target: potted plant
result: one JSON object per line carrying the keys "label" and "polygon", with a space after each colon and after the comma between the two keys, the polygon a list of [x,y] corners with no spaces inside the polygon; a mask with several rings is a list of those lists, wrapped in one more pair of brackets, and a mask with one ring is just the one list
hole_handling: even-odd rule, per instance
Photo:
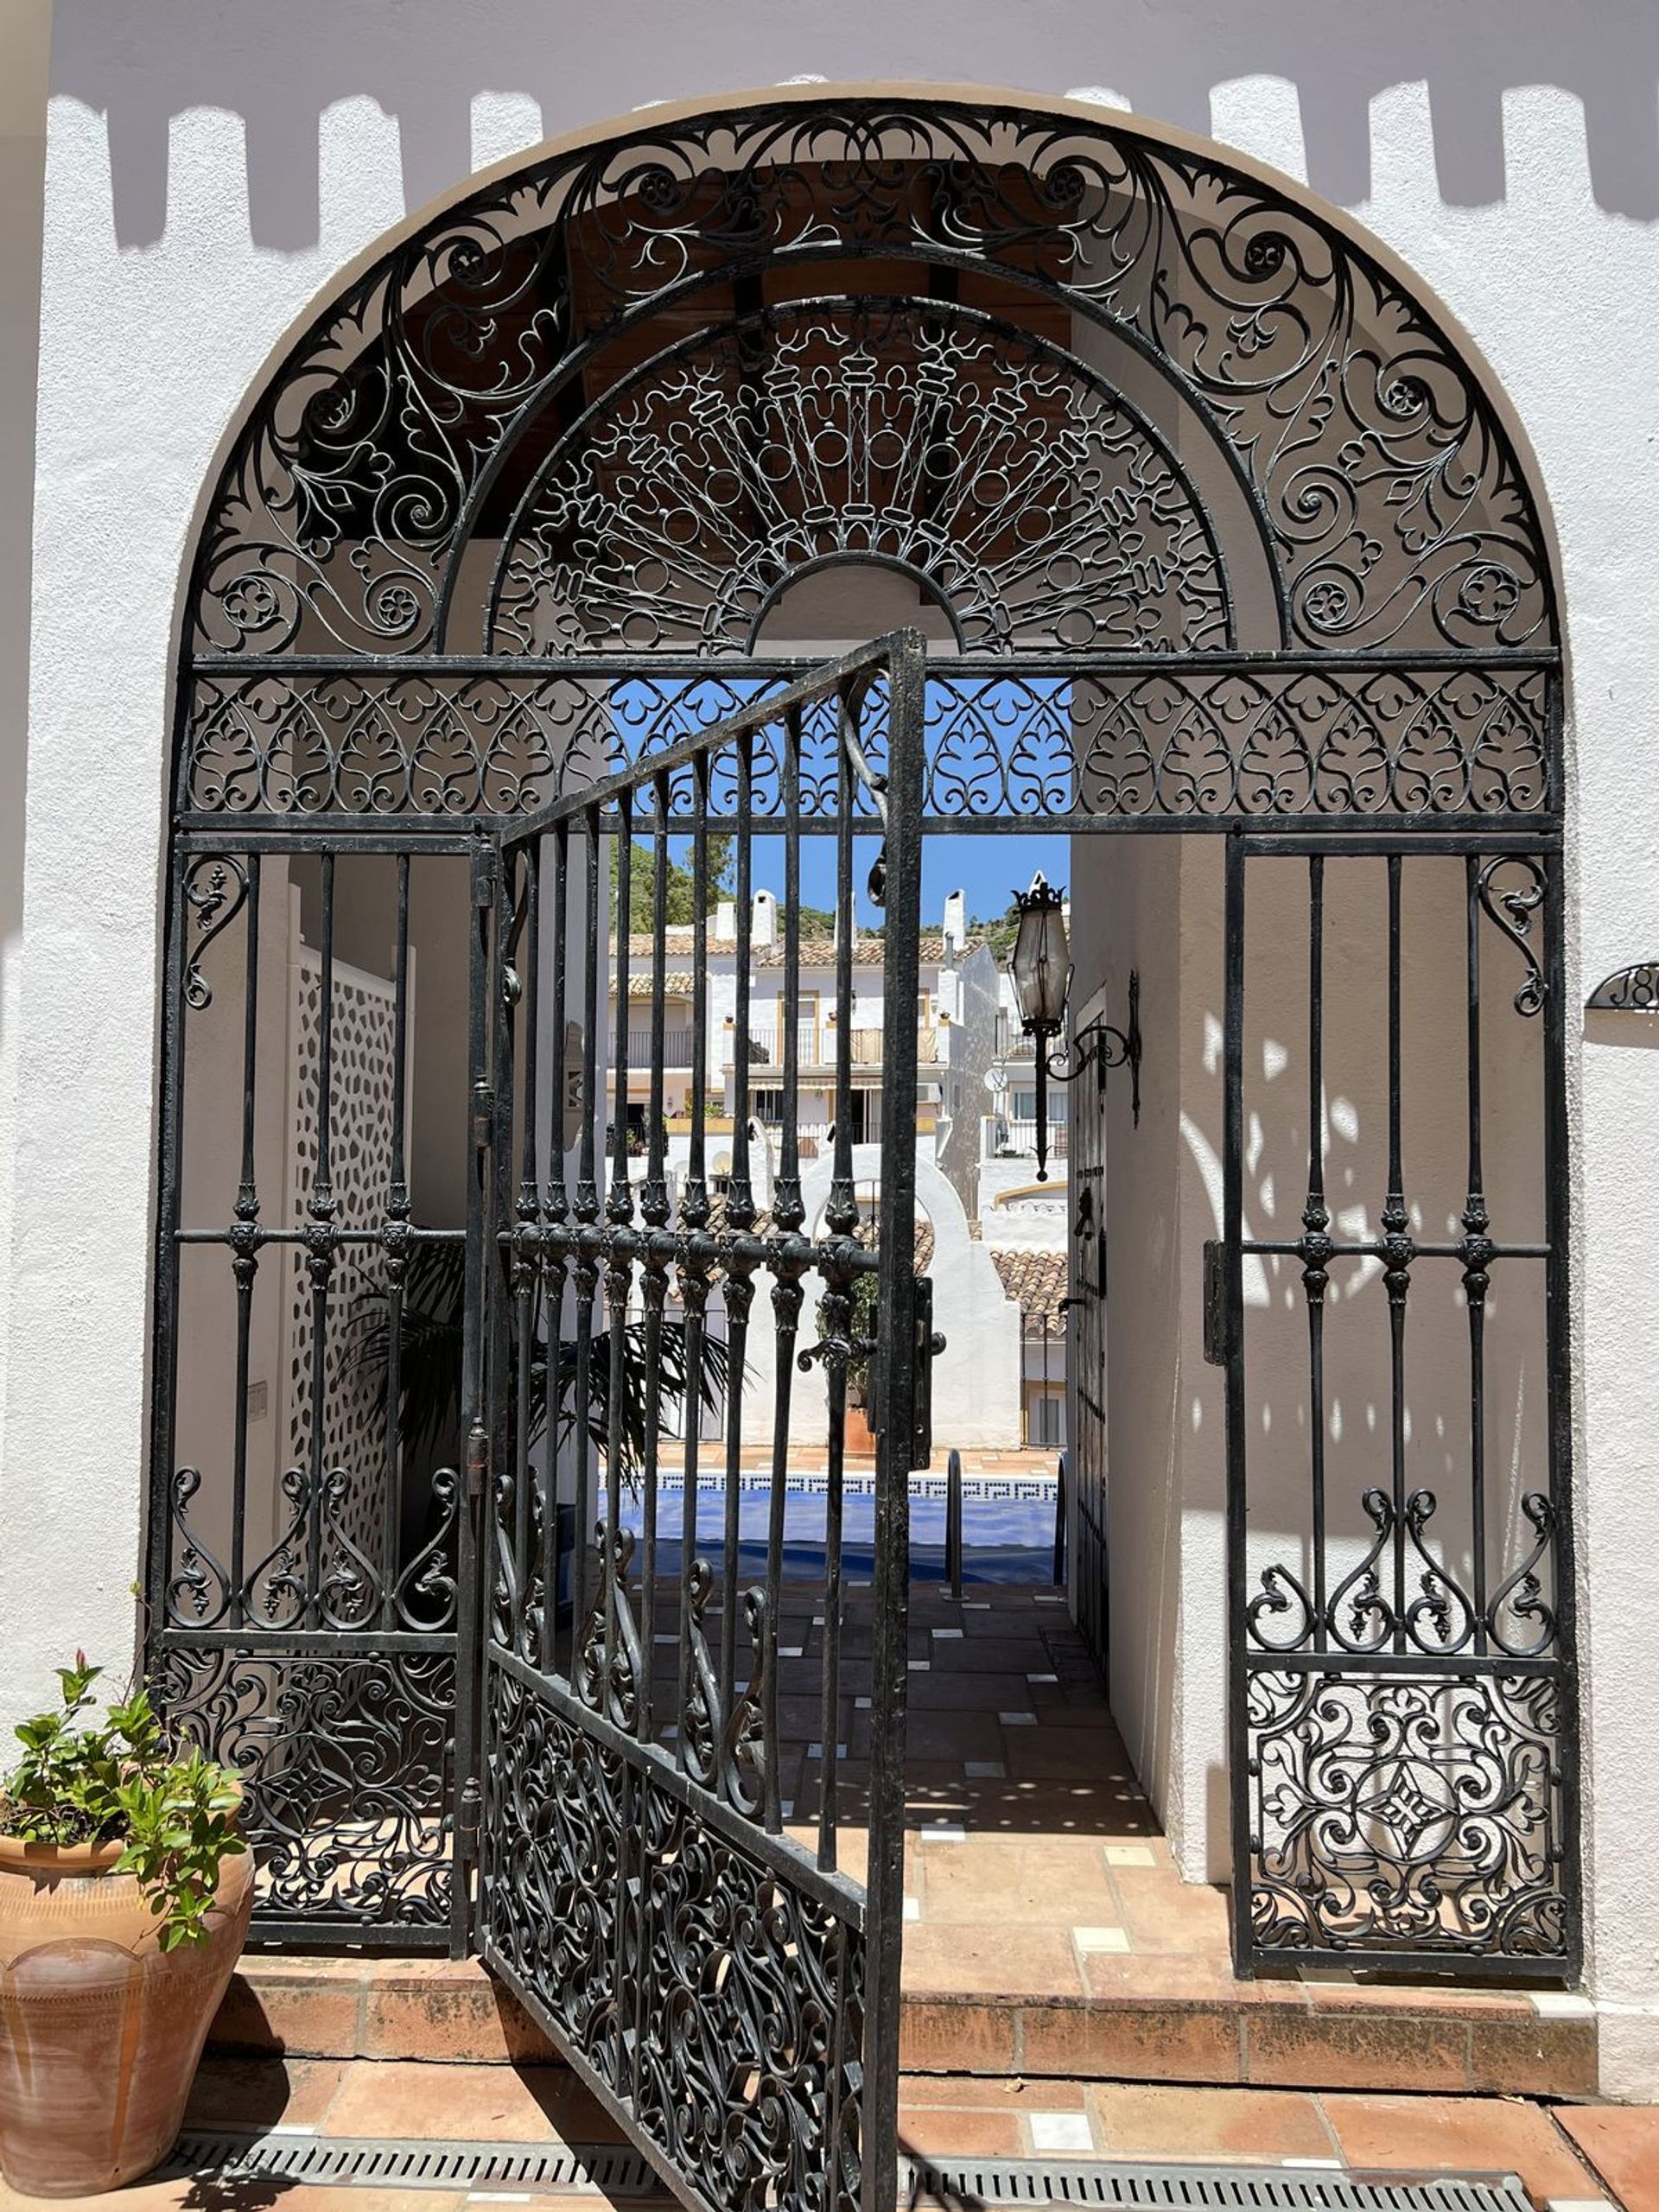
{"label": "potted plant", "polygon": [[[853,1279],[849,1336],[855,1348],[848,1360],[846,1372],[847,1392],[843,1435],[845,1451],[862,1456],[874,1452],[874,1440],[868,1419],[871,1363],[869,1346],[874,1339],[878,1312],[878,1281],[874,1274],[861,1273]],[[820,1299],[817,1312],[821,1335],[827,1330],[826,1300]]]}
{"label": "potted plant", "polygon": [[110,1706],[102,1726],[86,1721],[99,1671],[78,1653],[73,1665],[59,1670],[62,1708],[37,1715],[16,1729],[24,1756],[0,1785],[0,2168],[10,2185],[30,2196],[62,2196],[112,2190],[152,2169],[173,2146],[207,2030],[245,1942],[252,1902],[252,1862],[238,1827],[241,1788],[227,1770],[168,1740],[143,1688]]}

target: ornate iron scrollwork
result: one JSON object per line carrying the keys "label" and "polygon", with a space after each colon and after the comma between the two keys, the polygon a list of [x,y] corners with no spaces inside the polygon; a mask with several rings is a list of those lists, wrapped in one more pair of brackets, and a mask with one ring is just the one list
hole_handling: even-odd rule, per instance
{"label": "ornate iron scrollwork", "polygon": [[[644,122],[602,148],[551,159],[477,190],[378,264],[328,308],[298,345],[238,443],[214,498],[200,556],[194,650],[237,656],[279,652],[322,635],[347,655],[416,652],[439,643],[454,566],[529,423],[552,410],[606,344],[672,293],[684,313],[735,276],[773,264],[887,255],[913,266],[906,289],[926,294],[928,269],[973,264],[1114,333],[1179,391],[1259,499],[1285,642],[1327,652],[1418,645],[1481,652],[1549,641],[1554,616],[1539,520],[1500,418],[1431,317],[1341,231],[1272,188],[1198,152],[1161,146],[1128,125],[980,105],[855,99],[756,108],[666,126]],[[880,391],[880,362],[836,378],[808,351],[798,379],[827,414]],[[949,345],[970,321],[962,308],[932,299],[926,344]],[[742,630],[764,605],[773,575],[762,569],[745,587]],[[920,453],[941,448],[925,410],[915,417]],[[1216,556],[1197,539],[1184,569],[1193,580]],[[692,489],[706,519],[715,471],[704,469]],[[563,289],[558,272],[573,258],[583,270],[580,290]],[[766,474],[740,462],[737,473],[764,501]],[[873,500],[868,550],[883,545]]]}

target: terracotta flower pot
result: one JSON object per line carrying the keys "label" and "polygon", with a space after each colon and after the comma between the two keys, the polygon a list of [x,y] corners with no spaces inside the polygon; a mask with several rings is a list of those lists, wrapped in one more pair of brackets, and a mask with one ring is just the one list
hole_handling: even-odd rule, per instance
{"label": "terracotta flower pot", "polygon": [[849,1403],[846,1408],[843,1430],[843,1446],[847,1454],[862,1457],[874,1455],[875,1440],[869,1424],[868,1409],[864,1405]]}
{"label": "terracotta flower pot", "polygon": [[68,2196],[112,2190],[159,2164],[175,2141],[207,2031],[245,1940],[253,1896],[253,1858],[247,1851],[224,1859],[208,1921],[210,1942],[161,1952],[157,1924],[134,1876],[111,1872],[121,1845],[53,1847],[0,1836],[0,2170],[10,2186],[29,2196]]}

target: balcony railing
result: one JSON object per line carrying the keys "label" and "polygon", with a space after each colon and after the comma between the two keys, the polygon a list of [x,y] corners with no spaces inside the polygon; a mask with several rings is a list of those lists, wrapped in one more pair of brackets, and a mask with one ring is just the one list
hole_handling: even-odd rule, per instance
{"label": "balcony railing", "polygon": [[[669,1069],[679,1070],[691,1068],[696,1031],[687,1027],[664,1029],[663,1065]],[[631,1024],[626,1033],[629,1066],[637,1071],[650,1066],[652,1052],[652,1038],[650,1026],[638,1027]]]}
{"label": "balcony railing", "polygon": [[[998,1149],[1018,1155],[1035,1154],[1038,1125],[1035,1120],[1014,1118],[1005,1122],[1006,1134]],[[1047,1152],[1051,1158],[1067,1158],[1069,1154],[1069,1125],[1063,1122],[1050,1122],[1047,1134]]]}
{"label": "balcony railing", "polygon": [[[832,1025],[817,1026],[804,1022],[798,1028],[798,1052],[799,1067],[831,1068],[836,1064],[836,1028]],[[855,1027],[851,1033],[851,1065],[861,1069],[880,1066],[884,1055],[884,1033],[880,1028]],[[751,1032],[750,1057],[752,1065],[779,1068],[783,1063],[783,1033],[775,1028],[765,1027]],[[916,1055],[919,1065],[937,1065],[944,1059],[940,1029],[930,1024],[917,1030]]]}

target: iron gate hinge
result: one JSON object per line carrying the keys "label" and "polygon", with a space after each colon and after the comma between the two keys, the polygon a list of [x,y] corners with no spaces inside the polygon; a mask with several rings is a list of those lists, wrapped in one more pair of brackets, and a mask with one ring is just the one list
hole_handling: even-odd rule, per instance
{"label": "iron gate hinge", "polygon": [[492,1141],[495,1105],[495,1094],[491,1085],[481,1080],[474,1083],[473,1089],[473,1136],[475,1149],[481,1152],[488,1148]]}
{"label": "iron gate hinge", "polygon": [[474,902],[479,910],[486,909],[493,904],[499,888],[499,862],[498,851],[493,845],[485,845],[479,849],[474,876]]}
{"label": "iron gate hinge", "polygon": [[469,1863],[477,1860],[481,1822],[482,1796],[481,1785],[477,1776],[469,1776],[462,1786],[457,1807],[456,1821],[456,1837],[458,1853],[463,1862]]}
{"label": "iron gate hinge", "polygon": [[1230,1335],[1224,1246],[1219,1240],[1206,1240],[1203,1248],[1203,1348],[1205,1362],[1218,1366],[1226,1366],[1230,1354]]}
{"label": "iron gate hinge", "polygon": [[469,1433],[466,1463],[467,1486],[469,1499],[475,1502],[481,1500],[485,1495],[489,1474],[491,1453],[487,1432],[480,1425],[475,1425]]}

